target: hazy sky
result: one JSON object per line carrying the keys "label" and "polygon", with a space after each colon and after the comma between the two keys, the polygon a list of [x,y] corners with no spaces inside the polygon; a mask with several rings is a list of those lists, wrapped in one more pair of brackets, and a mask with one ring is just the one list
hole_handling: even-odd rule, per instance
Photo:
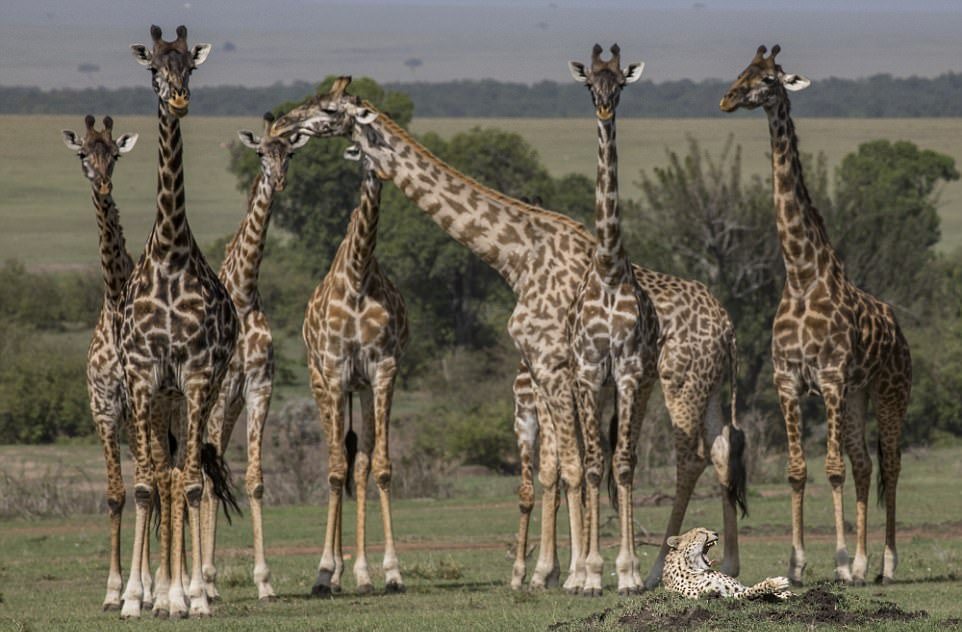
{"label": "hazy sky", "polygon": [[[781,62],[787,71],[803,73],[815,80],[829,76],[862,77],[879,73],[930,76],[962,68],[962,5],[959,0],[704,0],[689,2],[611,0],[594,2],[571,0],[528,0],[483,2],[479,0],[361,0],[353,2],[322,0],[179,0],[0,0],[0,84],[51,87],[148,85],[145,71],[130,58],[129,43],[149,43],[148,26],[156,22],[170,38],[178,24],[187,24],[191,43],[210,42],[216,47],[193,85],[243,84],[260,85],[297,80],[317,81],[329,74],[369,75],[380,81],[473,79],[486,78],[529,83],[545,79],[568,82],[567,59],[587,60],[592,43],[621,44],[623,61],[646,61],[645,77],[654,80],[732,78],[748,62],[758,44],[782,44]],[[403,62],[413,58],[423,61],[413,70]]]}

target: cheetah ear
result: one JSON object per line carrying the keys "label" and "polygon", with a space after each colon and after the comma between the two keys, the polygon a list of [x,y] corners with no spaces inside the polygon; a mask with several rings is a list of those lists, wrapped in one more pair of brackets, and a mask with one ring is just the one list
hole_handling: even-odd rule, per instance
{"label": "cheetah ear", "polygon": [[669,548],[677,550],[681,542],[680,536],[671,536],[666,539],[666,543]]}

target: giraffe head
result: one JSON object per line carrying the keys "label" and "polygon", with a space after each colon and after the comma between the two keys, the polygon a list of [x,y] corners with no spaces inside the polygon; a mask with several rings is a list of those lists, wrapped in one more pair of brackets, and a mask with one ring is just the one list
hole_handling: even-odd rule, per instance
{"label": "giraffe head", "polygon": [[619,101],[621,91],[626,84],[636,82],[640,77],[644,68],[644,63],[633,63],[624,68],[620,67],[620,47],[615,43],[611,48],[612,57],[605,62],[600,58],[603,50],[599,44],[595,44],[592,51],[591,69],[587,71],[583,64],[573,61],[569,61],[569,69],[574,79],[587,87],[590,92],[596,111],[596,116],[601,120],[608,120],[612,118]]}
{"label": "giraffe head", "polygon": [[773,108],[786,97],[786,91],[799,91],[809,86],[811,82],[802,75],[784,73],[782,67],[775,62],[775,58],[780,51],[780,46],[776,44],[768,57],[765,56],[766,46],[760,46],[750,64],[739,76],[726,92],[720,103],[720,108],[726,112],[731,112],[739,108],[753,109],[758,107]]}
{"label": "giraffe head", "polygon": [[89,114],[85,118],[86,131],[83,137],[70,130],[62,130],[63,139],[67,147],[76,153],[80,160],[84,175],[91,183],[94,194],[100,197],[108,196],[112,190],[112,173],[115,164],[120,155],[129,152],[134,146],[138,138],[138,134],[125,134],[115,140],[112,137],[113,119],[107,115],[103,120],[103,131],[95,130],[95,117]]}
{"label": "giraffe head", "polygon": [[256,136],[253,132],[246,130],[238,130],[238,136],[244,145],[256,151],[260,159],[261,173],[275,192],[283,191],[286,185],[286,176],[289,164],[289,159],[294,155],[294,151],[306,144],[310,137],[306,135],[295,132],[289,135],[277,135],[271,133],[271,127],[275,120],[273,114],[269,112],[264,114],[264,132],[262,137]]}
{"label": "giraffe head", "polygon": [[161,28],[153,24],[149,30],[153,41],[152,50],[141,44],[131,45],[131,49],[136,60],[151,71],[153,88],[164,112],[178,118],[187,114],[190,96],[188,83],[191,72],[205,61],[211,49],[211,44],[198,44],[188,49],[186,27],[182,25],[176,29],[177,38],[170,42],[163,40]]}
{"label": "giraffe head", "polygon": [[351,76],[341,76],[336,79],[328,93],[316,96],[282,116],[271,127],[274,134],[284,134],[299,133],[314,137],[352,136],[357,126],[371,124],[379,114],[365,105],[360,98],[346,93],[346,89],[351,81]]}

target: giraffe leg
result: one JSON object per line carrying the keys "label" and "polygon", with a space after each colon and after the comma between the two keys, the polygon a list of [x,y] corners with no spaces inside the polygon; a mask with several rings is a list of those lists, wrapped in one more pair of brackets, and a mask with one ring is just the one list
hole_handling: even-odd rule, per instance
{"label": "giraffe leg", "polygon": [[541,532],[539,546],[539,557],[533,572],[530,583],[531,588],[537,590],[557,585],[560,572],[556,548],[556,524],[558,507],[560,503],[559,472],[557,437],[555,422],[542,393],[536,390],[535,399],[539,429],[540,464],[539,473],[539,481],[542,487],[542,499]]}
{"label": "giraffe leg", "polygon": [[619,595],[625,596],[639,593],[643,587],[640,575],[640,562],[636,554],[633,512],[633,484],[635,471],[637,443],[653,383],[649,378],[640,384],[634,376],[641,374],[634,369],[625,372],[619,371],[619,375],[630,375],[629,379],[619,378],[617,410],[619,421],[612,460],[612,474],[617,485],[620,541],[619,551],[616,561]]}
{"label": "giraffe leg", "polygon": [[344,396],[341,384],[336,380],[326,380],[316,368],[312,367],[312,389],[320,412],[322,425],[328,445],[329,457],[328,464],[329,498],[324,547],[316,579],[311,592],[312,596],[326,596],[332,593],[332,579],[335,575],[335,544],[336,532],[340,532],[339,515],[341,508],[346,469],[346,459],[343,443],[344,431],[343,424]]}
{"label": "giraffe leg", "polygon": [[897,375],[891,378],[891,384],[884,391],[881,384],[877,384],[873,394],[878,424],[880,482],[886,514],[885,545],[882,562],[882,569],[877,581],[887,584],[893,582],[898,560],[896,548],[896,492],[901,466],[901,450],[900,446],[902,427],[907,410],[911,385],[911,377]]}
{"label": "giraffe leg", "polygon": [[[143,595],[142,564],[149,564],[149,560],[143,559],[144,541],[147,537],[147,518],[153,490],[152,476],[154,471],[151,461],[149,424],[150,418],[150,394],[145,382],[128,379],[128,386],[134,422],[132,427],[134,432],[131,438],[135,462],[135,482],[134,486],[135,518],[134,537],[129,578],[122,597],[123,601],[121,617],[125,619],[140,617]],[[136,384],[138,388],[132,388],[131,384]]]}
{"label": "giraffe leg", "polygon": [[867,568],[867,511],[872,469],[872,464],[866,443],[865,432],[865,422],[867,394],[865,390],[848,392],[845,410],[846,420],[843,432],[844,447],[851,461],[856,492],[856,551],[852,564],[852,581],[858,585],[864,585]]}
{"label": "giraffe leg", "polygon": [[798,397],[800,386],[796,376],[788,372],[780,372],[776,369],[774,380],[779,399],[779,403],[785,423],[788,447],[788,480],[792,490],[792,551],[787,575],[793,585],[802,585],[806,563],[804,548],[804,496],[807,478],[807,470],[801,436],[801,417]]}
{"label": "giraffe leg", "polygon": [[183,470],[179,467],[173,467],[171,474],[171,507],[170,584],[168,593],[169,605],[169,616],[175,619],[188,617],[188,606],[184,589],[183,571],[184,541],[184,498],[185,500]]}
{"label": "giraffe leg", "polygon": [[561,477],[566,486],[566,498],[569,515],[569,527],[571,547],[571,571],[563,586],[568,593],[579,593],[583,587],[585,579],[585,537],[582,507],[583,466],[578,444],[573,389],[571,384],[560,381],[555,390],[556,396],[552,398],[552,410],[557,416],[556,428],[558,432],[558,440],[557,449],[559,457]]}
{"label": "giraffe leg", "polygon": [[515,414],[514,419],[514,429],[519,449],[521,468],[521,482],[518,490],[520,517],[511,582],[511,589],[521,590],[525,579],[529,524],[535,498],[533,479],[533,453],[538,431],[538,420],[529,373],[523,364],[514,383]]}
{"label": "giraffe leg", "polygon": [[644,584],[646,589],[654,589],[660,583],[665,559],[668,551],[667,538],[679,534],[689,502],[692,493],[699,477],[707,465],[707,460],[700,449],[703,434],[700,425],[701,417],[708,394],[700,394],[695,387],[687,385],[680,389],[664,389],[664,396],[673,427],[676,458],[676,489],[675,498],[663,541],[659,554],[649,572]]}
{"label": "giraffe leg", "polygon": [[[153,613],[155,617],[165,618],[169,616],[170,604],[169,599],[170,583],[171,505],[171,458],[166,436],[162,438],[152,432],[151,441],[151,448],[156,471],[154,479],[158,497],[158,515],[160,550],[160,558],[158,563],[154,596]],[[145,551],[150,537],[145,537]]]}
{"label": "giraffe leg", "polygon": [[[720,571],[727,575],[737,577],[740,572],[740,560],[738,544],[737,511],[734,498],[730,492],[733,481],[732,460],[732,432],[742,432],[731,424],[725,423],[722,411],[720,385],[716,383],[703,413],[703,424],[706,450],[711,454],[711,459],[720,488],[722,501],[724,534],[724,554]],[[741,459],[740,455],[733,458]]]}
{"label": "giraffe leg", "polygon": [[836,537],[835,572],[835,580],[845,583],[852,583],[852,577],[845,539],[843,487],[845,478],[845,467],[842,448],[842,438],[845,431],[845,391],[839,371],[821,371],[819,378],[819,384],[827,415],[827,427],[825,469],[832,491]]}
{"label": "giraffe leg", "polygon": [[245,479],[245,489],[248,499],[251,514],[254,546],[254,560],[253,579],[257,588],[259,600],[271,601],[276,599],[276,594],[270,582],[271,574],[265,555],[263,530],[262,507],[263,492],[262,449],[263,433],[272,393],[269,381],[266,388],[248,392],[246,405],[247,409],[247,443],[248,461]]}
{"label": "giraffe leg", "polygon": [[395,547],[390,502],[390,485],[392,474],[392,466],[389,455],[389,436],[390,416],[397,366],[395,360],[392,358],[381,363],[375,375],[372,386],[374,401],[374,452],[372,466],[375,479],[379,492],[385,542],[383,565],[385,576],[385,588],[387,592],[401,592],[405,591]]}
{"label": "giraffe leg", "polygon": [[[202,572],[208,599],[212,601],[220,599],[216,584],[217,571],[215,561],[216,537],[219,503],[209,483],[203,487],[200,509],[200,520],[202,551]],[[215,446],[221,456],[227,446],[236,416],[231,419],[232,413],[240,414],[240,408],[236,406],[231,410],[227,386],[225,383],[225,388],[221,389],[213,409],[209,417],[206,429],[206,441]]]}
{"label": "giraffe leg", "polygon": [[359,594],[367,594],[373,592],[373,583],[370,576],[366,552],[366,496],[367,486],[371,469],[371,459],[374,448],[374,405],[371,390],[365,389],[360,392],[362,419],[361,434],[354,466],[355,488],[357,511],[356,537],[354,571],[356,589]]}
{"label": "giraffe leg", "polygon": [[[186,394],[187,415],[186,448],[184,452],[184,465],[181,475],[181,495],[174,498],[181,511],[180,538],[181,546],[174,548],[175,554],[174,563],[180,566],[186,562],[183,529],[183,506],[186,501],[187,522],[191,539],[191,563],[188,593],[190,600],[189,612],[191,616],[207,617],[211,614],[203,575],[202,540],[200,525],[200,507],[204,484],[201,460],[201,454],[205,428],[216,400],[224,374],[192,387]],[[215,445],[217,459],[221,458],[220,448]],[[181,578],[185,578],[181,567]]]}
{"label": "giraffe leg", "polygon": [[601,437],[600,410],[599,411],[602,374],[599,370],[589,371],[582,368],[577,387],[579,394],[581,425],[584,448],[584,482],[587,492],[586,532],[587,536],[586,556],[584,562],[584,580],[579,579],[577,567],[564,585],[567,591],[579,591],[586,596],[600,596],[602,592],[603,560],[600,551],[599,518],[600,510],[600,488],[604,467],[604,458]]}
{"label": "giraffe leg", "polygon": [[95,422],[98,429],[103,449],[107,475],[106,495],[110,522],[110,558],[106,592],[102,607],[104,611],[121,609],[121,592],[123,584],[120,555],[122,514],[125,502],[126,492],[121,472],[121,457],[117,434],[117,416],[108,411],[100,412],[98,404],[92,400],[91,407]]}

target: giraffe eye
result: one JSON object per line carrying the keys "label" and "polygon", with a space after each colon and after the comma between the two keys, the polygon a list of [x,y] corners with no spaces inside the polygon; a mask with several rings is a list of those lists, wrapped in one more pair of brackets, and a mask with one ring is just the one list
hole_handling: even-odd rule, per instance
{"label": "giraffe eye", "polygon": [[78,157],[82,160],[86,158],[88,154],[82,151],[81,151],[79,152],[78,153]]}
{"label": "giraffe eye", "polygon": [[767,76],[763,76],[762,81],[767,84],[771,84],[775,83],[776,79],[773,75],[765,75]]}

